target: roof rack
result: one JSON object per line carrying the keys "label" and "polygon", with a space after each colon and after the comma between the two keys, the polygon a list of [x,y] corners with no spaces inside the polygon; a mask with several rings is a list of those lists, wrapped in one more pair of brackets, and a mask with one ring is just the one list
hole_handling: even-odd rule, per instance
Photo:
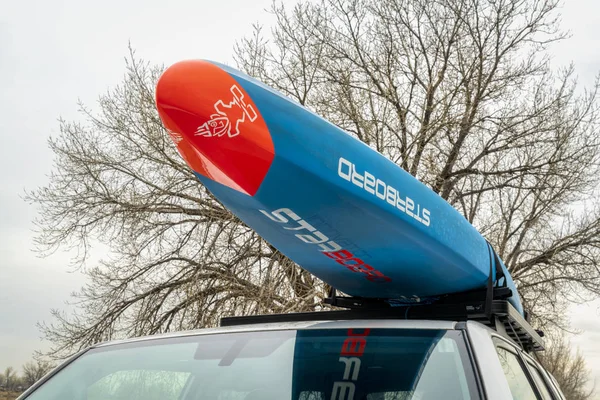
{"label": "roof rack", "polygon": [[304,313],[278,314],[221,318],[221,326],[226,326],[273,322],[287,322],[358,319],[430,319],[460,321],[475,320],[510,338],[527,352],[544,350],[543,332],[535,329],[529,324],[527,312],[524,317],[507,301],[513,294],[511,289],[507,287],[507,278],[497,254],[488,242],[491,257],[486,288],[441,296],[429,300],[428,304],[418,301],[352,297],[338,297],[336,289],[332,287],[328,298],[323,299],[326,304],[347,309],[342,311],[324,311]]}
{"label": "roof rack", "polygon": [[473,320],[481,323],[509,337],[524,350],[528,352],[544,350],[542,337],[544,332],[535,330],[529,323],[506,299],[510,294],[510,289],[502,288],[495,288],[494,298],[488,301],[485,291],[475,291],[446,296],[432,304],[395,306],[383,299],[378,299],[351,297],[337,297],[334,288],[325,302],[336,307],[348,308],[347,310],[325,311],[233,317],[221,317],[221,326],[230,326],[263,323],[338,320],[369,319],[420,319],[462,321]]}

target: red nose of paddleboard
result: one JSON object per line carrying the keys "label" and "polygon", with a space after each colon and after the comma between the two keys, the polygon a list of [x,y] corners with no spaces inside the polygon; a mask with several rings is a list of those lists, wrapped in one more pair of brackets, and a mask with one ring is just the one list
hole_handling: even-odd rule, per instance
{"label": "red nose of paddleboard", "polygon": [[274,157],[274,149],[272,139],[265,122],[249,96],[233,77],[217,66],[209,62],[197,60],[180,62],[167,69],[159,79],[156,91],[156,101],[159,115],[185,161],[196,172],[222,184],[252,196],[256,193],[266,175]]}

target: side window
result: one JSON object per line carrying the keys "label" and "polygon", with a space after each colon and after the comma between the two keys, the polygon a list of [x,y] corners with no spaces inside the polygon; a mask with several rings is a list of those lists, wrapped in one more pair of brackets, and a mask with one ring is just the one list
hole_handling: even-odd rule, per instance
{"label": "side window", "polygon": [[531,385],[523,366],[519,360],[517,355],[512,352],[500,347],[497,347],[497,351],[501,365],[510,388],[510,390],[514,400],[537,400],[537,397],[533,388]]}
{"label": "side window", "polygon": [[528,361],[528,365],[532,376],[544,400],[553,400],[553,396],[552,396],[548,387],[547,383],[536,366],[529,362]]}

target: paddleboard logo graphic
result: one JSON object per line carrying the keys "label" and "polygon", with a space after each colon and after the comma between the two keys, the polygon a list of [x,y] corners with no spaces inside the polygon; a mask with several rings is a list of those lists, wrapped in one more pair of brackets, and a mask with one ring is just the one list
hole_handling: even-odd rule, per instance
{"label": "paddleboard logo graphic", "polygon": [[401,211],[427,227],[431,225],[431,212],[417,203],[411,197],[401,195],[400,191],[376,177],[372,174],[365,170],[362,174],[358,172],[355,164],[340,156],[338,166],[338,176],[347,181],[363,189],[367,192]]}
{"label": "paddleboard logo graphic", "polygon": [[[296,237],[306,244],[318,246],[318,250],[324,255],[332,259],[352,272],[364,274],[365,278],[372,282],[378,283],[391,282],[390,278],[366,263],[361,259],[357,257],[334,241],[329,239],[326,235],[319,231],[289,208],[283,208],[270,212],[263,210],[258,210],[264,215],[273,221],[282,224],[290,225],[299,224],[296,227],[284,226],[284,229],[302,233],[295,234]],[[290,218],[293,222],[289,221]]]}
{"label": "paddleboard logo graphic", "polygon": [[257,119],[257,114],[252,105],[248,104],[244,101],[244,95],[238,86],[234,84],[230,89],[234,99],[227,103],[222,100],[218,100],[214,105],[216,113],[211,115],[211,119],[198,127],[195,133],[196,136],[213,137],[220,137],[226,134],[230,137],[234,137],[240,134],[239,125],[248,119],[252,123]]}

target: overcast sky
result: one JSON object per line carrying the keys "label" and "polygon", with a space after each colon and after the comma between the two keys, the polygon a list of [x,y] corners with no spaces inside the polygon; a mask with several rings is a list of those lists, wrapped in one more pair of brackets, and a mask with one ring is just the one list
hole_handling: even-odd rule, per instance
{"label": "overcast sky", "polygon": [[[23,193],[46,183],[46,177],[51,167],[52,155],[46,144],[47,137],[58,132],[57,118],[77,119],[76,104],[78,97],[92,107],[99,93],[119,83],[124,73],[124,58],[129,40],[139,56],[153,63],[168,65],[181,59],[204,58],[231,63],[234,41],[251,32],[251,24],[256,21],[270,21],[264,10],[271,0],[170,1],[142,0],[106,0],[95,2],[77,0],[59,1],[0,1],[0,371],[10,365],[18,368],[29,359],[34,349],[45,348],[35,324],[39,321],[50,321],[50,308],[65,309],[64,301],[84,282],[80,274],[71,271],[68,255],[59,253],[41,260],[32,251],[32,221],[36,211],[21,200]],[[596,0],[569,0],[563,9],[564,27],[572,31],[572,39],[553,47],[554,63],[559,66],[574,62],[582,83],[589,84],[600,69],[600,3]],[[600,303],[574,308],[572,318],[574,327],[585,332],[572,340],[586,357],[600,388]]]}

